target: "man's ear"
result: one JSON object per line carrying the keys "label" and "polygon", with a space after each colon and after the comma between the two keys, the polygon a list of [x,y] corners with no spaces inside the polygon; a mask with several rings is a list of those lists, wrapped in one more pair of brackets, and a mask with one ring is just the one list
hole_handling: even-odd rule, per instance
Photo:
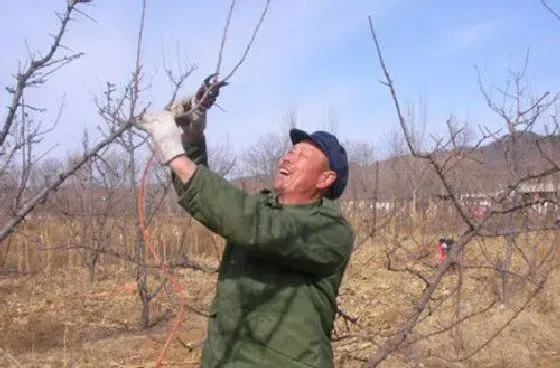
{"label": "man's ear", "polygon": [[322,173],[320,176],[316,186],[320,189],[325,189],[329,187],[335,182],[336,178],[336,173],[333,171],[329,170]]}

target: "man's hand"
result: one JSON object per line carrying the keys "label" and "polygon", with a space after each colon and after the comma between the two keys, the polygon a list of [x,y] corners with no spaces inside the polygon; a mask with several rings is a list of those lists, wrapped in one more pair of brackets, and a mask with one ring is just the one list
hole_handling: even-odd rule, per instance
{"label": "man's hand", "polygon": [[200,87],[194,95],[178,100],[172,107],[172,111],[174,112],[177,125],[182,126],[187,126],[193,123],[197,125],[199,129],[204,130],[206,123],[206,111],[213,106],[219,94],[219,89],[229,84],[226,82],[211,81],[215,78],[216,74],[212,74],[205,79]]}
{"label": "man's hand", "polygon": [[195,96],[197,103],[203,108],[207,110],[214,104],[216,100],[219,95],[219,89],[226,86],[230,83],[222,81],[215,80],[216,74],[211,74],[204,80],[201,86],[197,92]]}
{"label": "man's hand", "polygon": [[147,131],[156,149],[156,158],[160,164],[167,165],[172,159],[185,153],[181,143],[181,137],[182,130],[176,125],[173,113],[169,110],[155,113],[145,113],[135,125],[137,128]]}

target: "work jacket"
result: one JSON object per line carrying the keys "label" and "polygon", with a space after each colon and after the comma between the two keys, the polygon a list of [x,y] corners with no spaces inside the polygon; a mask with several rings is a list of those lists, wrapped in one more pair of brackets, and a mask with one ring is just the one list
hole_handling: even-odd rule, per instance
{"label": "work jacket", "polygon": [[185,185],[177,177],[173,178],[180,205],[200,223],[227,241],[220,265],[216,294],[210,307],[207,339],[203,347],[202,368],[221,367],[238,368],[259,367],[263,368],[272,367],[294,368],[309,367],[326,368],[333,367],[333,354],[330,340],[335,314],[338,291],[353,248],[354,235],[350,225],[340,213],[336,202],[326,199],[303,205],[279,205],[273,192],[247,193],[208,169],[205,143],[197,146],[185,147],[187,154],[198,166],[192,178]]}

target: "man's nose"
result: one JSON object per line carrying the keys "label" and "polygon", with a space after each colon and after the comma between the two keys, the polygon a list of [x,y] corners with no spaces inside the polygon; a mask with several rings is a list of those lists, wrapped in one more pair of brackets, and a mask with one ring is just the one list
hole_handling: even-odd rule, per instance
{"label": "man's nose", "polygon": [[284,153],[283,158],[286,160],[292,160],[294,156],[294,152],[293,149],[290,149]]}
{"label": "man's nose", "polygon": [[282,156],[281,156],[280,160],[280,164],[292,163],[291,162],[291,155],[288,153],[287,153]]}

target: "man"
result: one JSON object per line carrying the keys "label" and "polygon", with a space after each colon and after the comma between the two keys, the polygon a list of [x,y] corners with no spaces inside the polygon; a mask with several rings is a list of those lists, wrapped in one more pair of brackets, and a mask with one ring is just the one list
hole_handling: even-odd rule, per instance
{"label": "man", "polygon": [[170,167],[181,206],[197,220],[227,241],[220,265],[216,294],[210,308],[207,339],[203,348],[202,367],[322,367],[333,367],[333,354],[330,340],[336,309],[336,296],[353,247],[354,235],[350,225],[340,213],[334,200],[341,196],[347,182],[348,166],[346,152],[335,137],[325,132],[316,132],[310,135],[295,128],[289,132],[294,146],[279,159],[273,190],[251,194],[243,191],[208,169],[204,130],[206,126],[206,112],[217,95],[218,89],[210,94],[210,102],[200,100],[204,94],[200,91],[193,96],[180,101],[171,111],[145,115],[138,125],[149,133],[156,147],[158,161]]}

